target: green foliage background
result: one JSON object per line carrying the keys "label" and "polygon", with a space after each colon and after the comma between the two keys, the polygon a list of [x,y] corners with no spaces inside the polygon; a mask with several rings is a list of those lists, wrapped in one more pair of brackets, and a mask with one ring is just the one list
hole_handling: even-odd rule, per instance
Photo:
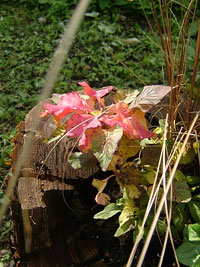
{"label": "green foliage background", "polygon": [[[8,157],[9,151],[11,150],[10,141],[15,132],[15,127],[19,121],[24,119],[25,114],[37,103],[38,96],[43,85],[46,71],[48,67],[53,53],[63,32],[63,30],[73,11],[74,3],[62,0],[58,1],[52,0],[46,1],[15,0],[11,1],[2,1],[0,12],[0,49],[1,57],[0,70],[1,74],[0,103],[0,115],[1,129],[0,140],[1,152],[0,165],[1,171],[5,173],[6,166],[4,162]],[[164,65],[160,51],[149,39],[147,35],[151,35],[144,20],[140,26],[139,24],[137,12],[133,12],[133,17],[120,9],[114,11],[101,5],[103,12],[95,2],[91,5],[79,31],[70,53],[70,55],[62,69],[56,85],[53,92],[62,93],[79,89],[76,82],[84,80],[94,87],[99,88],[106,85],[112,85],[122,88],[130,88],[135,89],[144,86],[127,69],[118,62],[119,60],[126,64],[130,70],[140,77],[145,84],[154,83],[162,83],[163,78],[162,69]],[[116,56],[118,60],[113,57],[112,53]],[[39,21],[42,17],[43,22]]]}

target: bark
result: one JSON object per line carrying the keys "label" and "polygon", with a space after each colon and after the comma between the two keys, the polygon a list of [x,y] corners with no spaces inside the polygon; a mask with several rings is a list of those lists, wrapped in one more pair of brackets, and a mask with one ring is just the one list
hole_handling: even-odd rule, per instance
{"label": "bark", "polygon": [[[75,145],[75,140],[70,140],[66,137],[54,148],[55,142],[48,144],[44,142],[52,133],[57,128],[51,115],[45,118],[39,118],[40,103],[30,111],[25,120],[18,125],[17,133],[14,140],[15,146],[11,154],[12,162],[12,171],[14,170],[17,159],[20,155],[24,145],[30,137],[34,140],[28,157],[23,158],[22,166],[15,193],[10,205],[14,226],[14,233],[12,241],[12,246],[15,259],[17,264],[21,266],[82,266],[89,261],[91,266],[106,266],[103,261],[98,259],[100,244],[99,239],[87,232],[92,227],[88,221],[92,219],[91,210],[91,202],[88,206],[90,200],[95,205],[93,199],[94,195],[94,191],[91,185],[91,177],[100,170],[97,166],[89,171],[75,170],[68,164],[68,157]],[[40,121],[37,129],[33,132],[33,119],[37,118]],[[94,261],[96,265],[92,265]]]}

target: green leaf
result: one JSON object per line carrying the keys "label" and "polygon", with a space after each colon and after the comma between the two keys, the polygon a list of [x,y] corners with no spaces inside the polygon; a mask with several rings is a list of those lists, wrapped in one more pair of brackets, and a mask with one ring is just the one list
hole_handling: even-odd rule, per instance
{"label": "green leaf", "polygon": [[200,223],[200,202],[195,201],[191,201],[189,204],[189,210],[191,215],[195,222]]}
{"label": "green leaf", "polygon": [[179,247],[178,247],[176,251],[178,259],[181,263],[187,266],[195,267],[199,267],[200,265],[197,265],[198,261],[199,263],[200,255],[200,242],[185,242]]}
{"label": "green leaf", "polygon": [[198,33],[199,23],[198,19],[197,19],[192,23],[191,27],[192,26],[190,34],[192,36],[194,36]]}
{"label": "green leaf", "polygon": [[186,179],[184,174],[179,170],[178,169],[175,173],[174,178],[179,181],[185,181]]}
{"label": "green leaf", "polygon": [[135,228],[138,219],[139,209],[136,207],[134,207],[134,203],[132,199],[128,198],[125,199],[124,207],[119,217],[119,225],[120,225],[115,234],[116,238],[117,237]]}
{"label": "green leaf", "polygon": [[194,267],[200,267],[200,257],[199,255],[193,266]]}
{"label": "green leaf", "polygon": [[187,176],[186,179],[187,177],[187,182],[191,185],[195,185],[200,183],[200,176]]}
{"label": "green leaf", "polygon": [[41,4],[45,4],[49,2],[49,0],[39,0],[40,5]]}
{"label": "green leaf", "polygon": [[[138,222],[137,220],[137,224],[135,228],[134,229],[133,234],[133,238],[134,244],[136,240],[139,233],[141,229],[142,224],[142,220],[139,220]],[[142,237],[144,234],[144,229],[142,232]]]}
{"label": "green leaf", "polygon": [[109,1],[105,0],[99,0],[99,5],[102,11],[103,10],[106,8],[108,8],[112,5],[111,4]]}
{"label": "green leaf", "polygon": [[108,24],[108,25],[104,23],[100,23],[98,26],[98,29],[106,34],[112,34],[116,32],[116,27],[112,24]]}
{"label": "green leaf", "polygon": [[89,170],[93,168],[97,165],[97,160],[94,155],[90,152],[85,153],[79,152],[74,152],[76,153],[72,153],[68,161],[73,168],[76,169],[80,169],[80,168],[85,171]]}
{"label": "green leaf", "polygon": [[76,153],[72,153],[71,156],[70,156],[68,161],[70,164],[74,169],[78,169],[81,168],[80,159],[80,155],[82,155],[82,152],[74,152]]}
{"label": "green leaf", "polygon": [[149,184],[153,184],[155,180],[156,174],[156,172],[152,166],[145,166],[145,170],[146,171],[142,172],[142,176],[144,177],[145,182],[147,182]]}
{"label": "green leaf", "polygon": [[94,154],[100,163],[101,168],[104,172],[105,171],[107,170],[110,163],[112,161],[113,155],[115,152],[117,148],[118,144],[121,139],[123,135],[123,128],[118,125],[116,125],[116,126],[108,130],[104,130],[104,136],[103,134],[100,136],[94,136],[92,146]]}
{"label": "green leaf", "polygon": [[196,155],[195,152],[194,148],[189,146],[187,146],[184,151],[184,152],[181,157],[180,162],[180,164],[189,164],[194,160]]}
{"label": "green leaf", "polygon": [[196,223],[197,224],[191,224],[186,227],[183,232],[184,234],[184,243],[176,250],[178,258],[180,262],[187,266],[195,267],[199,267],[200,265],[200,224]]}
{"label": "green leaf", "polygon": [[104,220],[109,218],[115,215],[120,212],[121,212],[121,210],[118,205],[114,204],[116,203],[112,203],[110,204],[104,208],[104,210],[94,215],[94,219],[104,219]]}
{"label": "green leaf", "polygon": [[120,226],[121,226],[129,220],[133,218],[134,213],[134,209],[137,209],[134,207],[134,203],[132,199],[129,198],[125,200],[125,204],[123,209],[119,217],[119,222]]}
{"label": "green leaf", "polygon": [[84,15],[87,17],[94,17],[92,18],[98,17],[100,13],[95,11],[91,12],[89,14],[89,12]]}
{"label": "green leaf", "polygon": [[166,231],[166,224],[163,220],[159,219],[157,223],[157,227],[158,231],[161,235],[164,235]]}
{"label": "green leaf", "polygon": [[185,204],[183,203],[175,203],[175,205],[173,207],[173,214],[172,219],[175,227],[177,231],[182,231],[182,230],[184,227],[185,222],[187,217],[186,213],[184,209],[185,208]]}
{"label": "green leaf", "polygon": [[189,241],[200,241],[200,224],[198,223],[194,223],[196,224],[190,224],[188,227],[188,237]]}
{"label": "green leaf", "polygon": [[191,200],[191,196],[190,189],[187,183],[188,182],[182,181],[174,181],[173,186],[173,201],[185,203],[189,202]]}
{"label": "green leaf", "polygon": [[130,220],[128,221],[121,226],[119,226],[114,235],[116,237],[118,237],[133,229],[134,228],[136,223],[135,220]]}

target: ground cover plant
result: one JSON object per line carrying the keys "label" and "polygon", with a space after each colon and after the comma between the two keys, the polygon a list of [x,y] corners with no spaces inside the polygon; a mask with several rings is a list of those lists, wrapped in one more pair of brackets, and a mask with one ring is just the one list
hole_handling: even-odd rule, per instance
{"label": "ground cover plant", "polygon": [[[154,177],[163,178],[158,167],[150,163],[148,168],[141,165],[142,175],[135,173],[135,161],[124,166],[127,159],[137,156],[142,147],[159,144],[164,147],[171,157],[170,161],[164,171],[166,178],[171,177],[171,168],[175,166],[180,154],[180,164],[174,173],[175,180],[173,185],[174,195],[170,202],[174,209],[161,215],[157,228],[161,234],[169,233],[170,212],[173,212],[173,220],[171,230],[175,239],[181,240],[183,228],[187,224],[184,245],[177,250],[179,260],[188,266],[198,266],[198,255],[192,255],[188,261],[183,260],[184,249],[197,245],[198,239],[198,225],[188,225],[188,222],[199,223],[199,208],[198,185],[199,173],[197,169],[199,144],[198,139],[198,123],[195,127],[196,131],[187,145],[182,141],[181,133],[176,141],[175,149],[171,153],[171,147],[175,140],[172,134],[181,129],[174,123],[176,114],[185,118],[181,120],[185,131],[188,131],[192,117],[199,108],[198,101],[194,102],[198,97],[199,72],[197,68],[199,53],[199,36],[196,47],[195,40],[198,30],[190,8],[182,9],[188,11],[183,18],[182,30],[176,44],[173,38],[174,27],[169,28],[169,20],[163,20],[161,24],[164,31],[164,38],[159,25],[160,21],[154,9],[155,23],[161,39],[161,49],[164,53],[164,60],[161,62],[159,51],[153,43],[158,40],[152,35],[149,40],[145,35],[146,27],[142,29],[137,23],[130,27],[131,21],[126,16],[119,14],[100,16],[100,11],[94,12],[90,10],[86,15],[86,20],[77,36],[70,58],[62,70],[54,92],[61,93],[78,89],[76,83],[84,79],[95,87],[100,88],[109,84],[122,89],[129,89],[142,88],[144,84],[156,84],[160,84],[167,80],[172,90],[170,109],[169,128],[164,120],[160,120],[158,127],[155,131],[154,139],[146,140],[140,143],[134,141],[133,147],[137,147],[128,156],[126,151],[119,152],[121,142],[130,145],[126,138],[143,139],[152,137],[145,126],[144,112],[149,110],[140,110],[131,97],[126,105],[132,103],[130,108],[137,108],[143,113],[137,112],[136,119],[141,117],[143,122],[139,129],[139,134],[131,135],[129,129],[122,122],[122,117],[117,119],[115,124],[109,117],[104,119],[101,123],[107,124],[107,128],[99,129],[97,125],[101,128],[98,120],[92,127],[82,127],[83,134],[87,132],[87,136],[82,135],[79,154],[72,154],[70,160],[74,167],[80,167],[81,160],[85,160],[82,152],[90,153],[91,147],[104,172],[110,166],[123,190],[122,198],[106,207],[104,213],[100,213],[95,217],[105,219],[120,212],[119,221],[119,228],[116,233],[117,236],[135,228],[134,238],[137,242],[137,232],[144,226],[141,222],[145,212],[143,208],[151,197],[151,192],[161,184]],[[4,149],[1,158],[1,163],[3,167],[10,148],[9,139],[14,134],[14,130],[10,131],[24,115],[24,105],[28,109],[36,103],[37,94],[41,88],[45,71],[49,61],[49,56],[53,51],[63,27],[65,21],[68,17],[63,20],[48,13],[45,18],[38,20],[45,12],[40,5],[35,6],[35,10],[41,9],[27,24],[27,33],[30,27],[38,37],[31,47],[33,34],[24,45],[25,51],[18,59],[15,54],[9,53],[5,42],[10,41],[10,49],[13,48],[12,41],[20,27],[16,29],[13,23],[7,14],[8,10],[22,12],[18,9],[5,4],[3,15],[3,26],[10,25],[10,31],[4,33],[2,52],[5,57],[8,53],[13,60],[9,66],[5,59],[2,66],[4,77],[2,81],[3,92],[0,97],[4,102],[1,108],[3,130],[11,132],[9,138],[3,137],[2,142]],[[103,113],[103,105],[99,99],[104,95],[99,95],[89,87],[87,94],[92,100],[96,99],[99,106],[97,110],[90,110],[84,111],[81,118],[74,115],[75,122],[70,119],[67,131],[71,129],[78,123],[83,123],[85,118],[90,119]],[[94,186],[99,190],[96,199],[99,204],[108,204],[109,198],[103,191],[107,183],[107,181],[94,181]],[[180,102],[176,92],[182,91],[184,87],[183,99],[188,99],[185,104],[189,113],[183,114],[176,109]],[[115,140],[117,144],[112,151],[106,145],[101,149],[102,144],[111,131],[116,133]],[[123,104],[118,104],[117,110],[105,111],[105,116],[113,116],[120,110],[125,116]],[[93,128],[100,132],[103,137],[95,143],[91,142],[91,137],[96,136]],[[63,114],[54,108],[46,107],[47,112],[54,112],[59,126],[58,114]],[[122,180],[128,174],[132,177],[139,176],[139,181]],[[152,220],[150,216],[146,227],[143,229],[146,237]],[[187,35],[187,24],[191,19],[193,27]],[[189,36],[193,36],[192,41],[185,43],[180,41]],[[166,76],[160,71],[165,62],[167,69]],[[105,159],[104,149],[108,149],[111,158]],[[78,137],[81,133],[71,131],[72,137]],[[159,13],[166,12],[167,5],[163,2],[163,8]],[[166,194],[164,182],[159,192]],[[20,47],[24,40],[24,32],[19,40]],[[196,239],[190,234],[193,228],[197,235]],[[156,51],[156,55],[152,58],[148,51]],[[8,125],[7,121],[15,118],[15,122]],[[195,165],[194,172],[189,168],[190,164]],[[19,112],[16,119],[14,116],[16,108]],[[184,53],[189,46],[189,51],[186,58]],[[189,62],[186,69],[184,64],[187,58]],[[35,61],[40,63],[39,67],[33,64]],[[26,11],[28,11],[27,5],[22,2]],[[17,82],[13,83],[12,77],[17,78]],[[41,37],[42,33],[46,39],[46,43]],[[162,203],[159,196],[156,203]],[[19,58],[23,64],[17,65]],[[166,129],[168,129],[168,139],[166,139]],[[172,56],[175,46],[175,58]],[[124,132],[126,137],[120,140]],[[181,46],[179,54],[176,49]],[[132,52],[137,48],[138,54]],[[14,52],[18,51],[17,43]],[[13,71],[7,71],[12,66]],[[24,88],[19,90],[19,84]],[[30,95],[36,95],[33,100]],[[193,103],[194,110],[190,109]],[[125,63],[126,68],[120,64]],[[83,45],[87,40],[87,46]],[[29,48],[33,48],[31,54]],[[97,54],[102,55],[98,59]],[[24,74],[24,68],[28,73]],[[104,9],[103,3],[100,8]],[[26,13],[23,17],[28,18]],[[25,26],[21,24],[22,30]],[[188,4],[192,5],[193,0]],[[86,89],[86,84],[82,84]],[[102,153],[98,153],[99,148]],[[159,206],[155,205],[155,210]],[[127,113],[126,115],[135,116]]]}
{"label": "ground cover plant", "polygon": [[[1,66],[1,108],[0,112],[2,132],[9,133],[9,137],[2,134],[1,139],[2,148],[1,161],[1,168],[5,167],[4,160],[8,158],[10,138],[14,135],[14,129],[18,122],[23,119],[27,111],[36,104],[38,95],[42,87],[46,70],[54,50],[62,33],[65,24],[69,18],[72,11],[60,17],[55,15],[49,16],[49,10],[40,5],[30,5],[31,1],[25,1],[19,8],[17,4],[11,5],[6,1],[1,6],[1,53],[2,57]],[[162,63],[158,54],[158,49],[151,44],[142,28],[132,20],[124,16],[125,21],[122,21],[117,14],[103,14],[91,11],[86,14],[86,18],[76,38],[70,57],[62,69],[55,88],[55,92],[59,93],[63,93],[69,90],[75,90],[77,82],[85,79],[95,87],[97,85],[101,87],[112,83],[117,87],[121,87],[121,80],[127,88],[134,88],[142,85],[133,75],[120,64],[118,60],[123,62],[138,76],[143,76],[142,81],[146,84],[150,83],[150,77],[158,82],[162,80],[162,74],[157,71],[162,67]],[[155,54],[155,57],[150,57],[151,52]],[[39,22],[42,17],[45,22]],[[141,68],[141,61],[145,65]],[[137,48],[138,54],[134,53]],[[112,57],[112,52],[116,58]]]}

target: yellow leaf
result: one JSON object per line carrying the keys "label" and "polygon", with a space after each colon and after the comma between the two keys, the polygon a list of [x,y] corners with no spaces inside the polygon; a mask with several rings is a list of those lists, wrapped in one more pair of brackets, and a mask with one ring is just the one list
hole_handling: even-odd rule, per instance
{"label": "yellow leaf", "polygon": [[124,187],[128,189],[128,196],[131,198],[139,198],[141,194],[141,191],[133,184],[129,185],[127,185]]}
{"label": "yellow leaf", "polygon": [[109,177],[103,180],[93,179],[92,184],[93,186],[97,188],[98,192],[95,198],[95,200],[98,204],[103,205],[107,205],[109,204],[111,199],[110,196],[104,193],[102,193],[107,184],[108,180],[113,176],[109,176]]}
{"label": "yellow leaf", "polygon": [[193,145],[193,147],[195,151],[195,153],[198,153],[198,149],[200,148],[200,141],[197,143],[196,141]]}
{"label": "yellow leaf", "polygon": [[98,116],[102,113],[102,109],[98,110],[95,110],[89,113],[92,114],[94,116]]}
{"label": "yellow leaf", "polygon": [[121,165],[122,164],[122,160],[121,156],[115,154],[114,153],[113,158],[110,164],[109,165],[108,169],[106,170],[115,171],[116,169],[116,165],[119,165],[117,164]]}
{"label": "yellow leaf", "polygon": [[107,180],[108,182],[109,177],[103,180],[96,179],[94,178],[92,182],[92,185],[98,189],[98,192],[102,192],[106,186],[107,184]]}
{"label": "yellow leaf", "polygon": [[153,184],[156,176],[156,172],[152,166],[145,166],[145,172],[142,173],[143,176],[145,180],[148,184]]}
{"label": "yellow leaf", "polygon": [[119,182],[120,184],[125,186],[128,185],[133,185],[131,184],[137,185],[141,183],[142,176],[140,170],[133,165],[133,162],[129,162],[125,164],[124,164],[122,169],[119,174]]}
{"label": "yellow leaf", "polygon": [[126,199],[124,208],[123,209],[119,217],[119,222],[120,226],[121,226],[128,221],[131,220],[136,219],[134,218],[138,217],[139,210],[138,208],[134,206],[134,203],[132,199]]}
{"label": "yellow leaf", "polygon": [[123,160],[125,163],[127,159],[136,155],[137,155],[141,148],[141,147],[137,141],[135,140],[130,139],[126,136],[124,134],[119,144],[118,151],[119,155],[121,155],[123,159]]}

